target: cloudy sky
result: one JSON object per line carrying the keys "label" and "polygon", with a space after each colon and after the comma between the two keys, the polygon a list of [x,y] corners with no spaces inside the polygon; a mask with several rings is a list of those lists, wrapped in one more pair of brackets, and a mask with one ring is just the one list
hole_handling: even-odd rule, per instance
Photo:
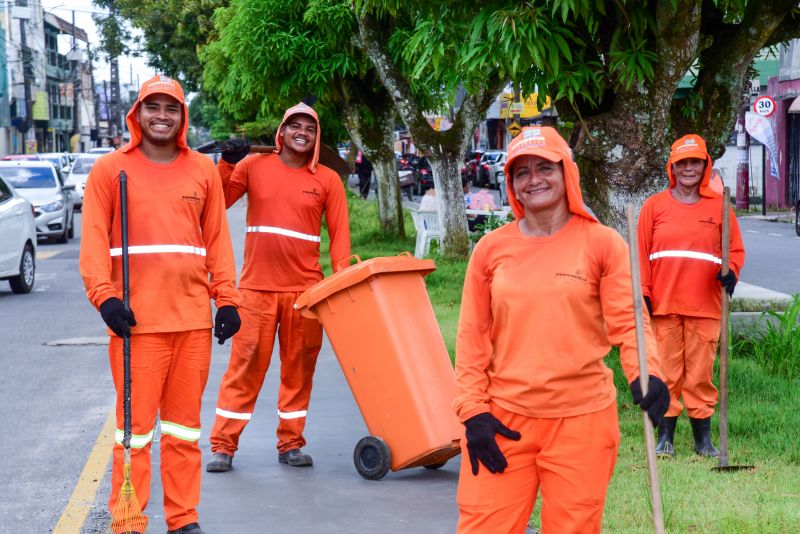
{"label": "cloudy sky", "polygon": [[[42,6],[46,12],[50,12],[71,23],[73,9],[75,13],[76,26],[85,30],[93,47],[99,46],[99,39],[96,27],[92,18],[92,14],[102,14],[103,10],[95,6],[91,0],[41,0]],[[135,82],[138,77],[140,83],[154,75],[154,70],[148,66],[144,58],[122,56],[119,61],[120,67],[120,82],[125,83],[131,82],[131,73]],[[94,63],[94,75],[96,81],[110,80],[110,67],[103,59]],[[63,45],[69,47],[69,37],[62,37]],[[58,47],[62,46],[61,40]]]}

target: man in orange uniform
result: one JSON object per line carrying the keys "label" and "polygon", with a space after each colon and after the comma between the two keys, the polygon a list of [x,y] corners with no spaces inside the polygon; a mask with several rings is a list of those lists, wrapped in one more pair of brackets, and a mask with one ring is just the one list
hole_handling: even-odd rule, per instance
{"label": "man in orange uniform", "polygon": [[659,437],[656,453],[669,458],[674,455],[674,434],[678,417],[683,409],[682,398],[689,416],[694,436],[696,453],[705,456],[719,456],[710,436],[710,418],[714,411],[718,396],[713,381],[713,368],[720,331],[721,307],[720,282],[732,296],[745,256],[743,244],[737,221],[732,209],[730,213],[730,271],[725,277],[721,277],[721,228],[722,198],[711,186],[712,162],[703,139],[696,135],[686,135],[673,144],[667,167],[669,188],[648,198],[643,205],[638,221],[638,235],[643,294],[650,310],[667,384],[670,390],[671,404],[659,428]]}
{"label": "man in orange uniform", "polygon": [[330,238],[330,257],[334,271],[350,254],[350,237],[346,196],[341,179],[334,171],[318,163],[321,137],[317,113],[310,107],[301,103],[287,110],[276,136],[277,153],[250,156],[233,166],[250,148],[242,142],[228,142],[219,166],[224,186],[226,202],[228,208],[246,192],[248,197],[247,228],[244,265],[239,285],[242,296],[242,331],[234,340],[230,363],[221,383],[216,412],[217,416],[210,440],[214,455],[206,468],[210,473],[230,470],[240,435],[251,417],[270,362],[277,329],[280,349],[281,371],[278,399],[278,461],[293,466],[311,466],[312,457],[301,450],[306,442],[303,436],[316,362],[322,339],[322,326],[317,320],[303,317],[293,306],[298,295],[324,278],[319,262],[321,219],[325,214]]}
{"label": "man in orange uniform", "polygon": [[643,399],[640,386],[629,257],[626,244],[617,232],[598,223],[587,211],[582,200],[578,170],[566,141],[551,127],[527,127],[510,143],[505,171],[510,203],[517,220],[485,235],[475,247],[466,272],[456,346],[456,378],[459,391],[453,407],[466,429],[461,451],[470,461],[462,461],[458,492],[459,534],[524,533],[540,488],[542,493],[542,533],[585,534],[600,533],[606,490],[615,465],[620,438],[613,375],[603,362],[612,345],[619,346],[622,366],[635,400],[657,425],[669,403],[668,391],[661,377],[654,338],[645,319],[649,391]]}
{"label": "man in orange uniform", "polygon": [[[110,506],[115,507],[122,478],[123,364],[122,337],[131,336],[132,482],[143,509],[148,500],[150,487],[150,451],[156,416],[160,414],[162,479],[166,520],[170,534],[201,534],[196,508],[200,497],[201,453],[199,446],[201,401],[209,370],[211,351],[211,311],[209,295],[217,304],[214,334],[221,344],[239,329],[238,307],[240,297],[235,287],[235,267],[219,175],[211,160],[187,147],[188,109],[179,83],[159,75],[143,83],[137,100],[126,117],[132,140],[126,146],[97,160],[89,176],[84,199],[80,267],[89,300],[98,308],[111,333],[109,351],[113,378],[117,392],[117,424]],[[121,228],[119,176],[124,169],[128,177],[129,250],[130,258],[130,313],[121,302]]]}

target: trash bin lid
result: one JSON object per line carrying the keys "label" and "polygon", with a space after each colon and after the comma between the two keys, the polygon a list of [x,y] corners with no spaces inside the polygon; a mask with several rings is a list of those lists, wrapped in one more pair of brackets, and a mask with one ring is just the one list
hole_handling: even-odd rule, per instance
{"label": "trash bin lid", "polygon": [[338,292],[353,286],[375,275],[383,273],[417,271],[425,276],[436,270],[434,261],[430,259],[419,259],[406,252],[398,256],[378,257],[362,261],[358,256],[350,256],[357,258],[357,263],[341,270],[329,277],[319,282],[305,291],[298,299],[294,305],[294,309],[310,308],[326,298]]}

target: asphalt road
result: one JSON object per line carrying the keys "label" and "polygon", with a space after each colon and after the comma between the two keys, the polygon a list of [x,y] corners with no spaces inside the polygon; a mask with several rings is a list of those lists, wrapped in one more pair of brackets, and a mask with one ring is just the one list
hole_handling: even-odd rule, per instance
{"label": "asphalt road", "polygon": [[[0,441],[3,453],[0,457],[0,532],[18,534],[51,532],[69,498],[100,429],[113,403],[113,388],[108,370],[107,349],[103,346],[46,346],[51,341],[81,337],[104,338],[106,333],[99,315],[87,302],[78,270],[80,216],[76,217],[76,238],[65,245],[41,244],[38,251],[37,276],[33,293],[14,296],[6,282],[0,282],[0,392]],[[747,251],[747,263],[741,277],[744,281],[790,294],[800,292],[800,242],[791,225],[744,219],[740,221]],[[370,493],[383,492],[388,501],[399,499],[393,491],[404,486],[420,498],[415,505],[428,513],[440,513],[442,504],[421,489],[417,477],[428,476],[427,486],[447,502],[444,508],[451,515],[454,464],[439,473],[398,475],[396,485],[367,486]],[[353,475],[352,464],[340,458],[335,475],[323,461],[316,475],[324,475],[307,488],[321,484],[328,488],[315,496],[322,503],[342,498],[331,485],[339,475],[348,487]],[[206,392],[204,417],[213,418],[213,403],[230,348],[214,345],[213,366],[215,370]],[[342,404],[352,417],[346,428],[315,430],[322,440],[326,432],[343,433],[340,455],[347,456],[353,437],[359,438],[363,428],[351,399]],[[263,443],[253,454],[270,454],[265,470],[271,476],[285,476],[274,473],[273,422],[269,420],[248,439]],[[229,212],[238,267],[241,266],[244,209],[234,208]],[[102,493],[107,490],[107,479],[97,502],[99,513],[90,517],[86,532],[99,531],[103,520]],[[342,381],[334,359],[328,357],[319,380]],[[362,498],[359,492],[352,493],[353,500]],[[274,399],[275,383],[268,387]],[[356,510],[350,510],[357,525]],[[334,390],[345,387],[336,382]]]}

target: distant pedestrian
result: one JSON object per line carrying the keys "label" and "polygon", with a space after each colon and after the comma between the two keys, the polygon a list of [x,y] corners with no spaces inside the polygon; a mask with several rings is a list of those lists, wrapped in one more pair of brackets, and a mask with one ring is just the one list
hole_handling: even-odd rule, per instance
{"label": "distant pedestrian", "polygon": [[639,215],[638,232],[642,290],[657,339],[662,367],[670,391],[671,405],[658,429],[657,455],[668,457],[674,456],[674,437],[677,420],[685,405],[693,430],[696,453],[703,456],[718,456],[719,452],[711,440],[709,423],[719,396],[713,382],[713,368],[720,334],[721,302],[720,284],[732,295],[745,259],[742,238],[734,212],[730,210],[730,271],[726,276],[721,275],[722,196],[711,188],[712,163],[703,138],[697,135],[687,135],[673,143],[667,167],[669,188],[646,199]]}
{"label": "distant pedestrian", "polygon": [[373,166],[366,156],[360,150],[355,163],[355,168],[359,181],[359,194],[363,199],[367,199],[371,183],[371,179],[373,170]]}

